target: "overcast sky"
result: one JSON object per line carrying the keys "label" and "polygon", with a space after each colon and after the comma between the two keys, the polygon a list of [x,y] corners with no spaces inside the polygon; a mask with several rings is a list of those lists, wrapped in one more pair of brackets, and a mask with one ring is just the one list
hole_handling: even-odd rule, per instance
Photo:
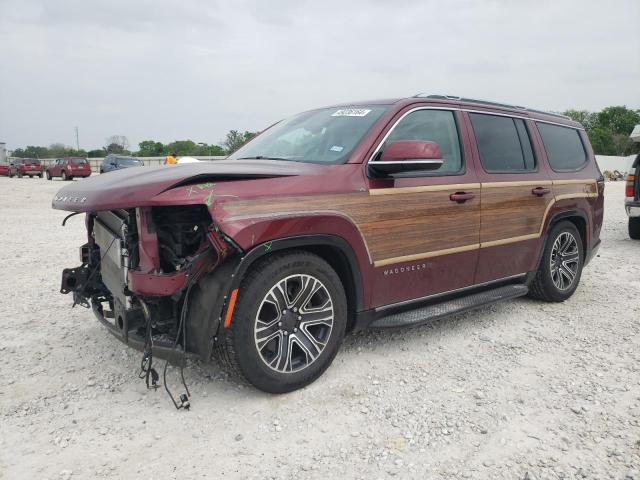
{"label": "overcast sky", "polygon": [[596,110],[612,104],[640,108],[640,0],[521,1],[427,0],[405,1],[378,0],[252,1],[181,0],[0,0],[0,139],[11,149],[28,145],[75,144],[74,127],[79,126],[81,148],[90,149],[103,146],[108,135],[126,135],[134,147],[145,138],[166,142],[186,138],[199,142],[218,143],[229,129],[258,130],[281,118],[306,109],[340,102],[414,95],[419,92],[452,94],[500,101],[556,111],[572,108]]}

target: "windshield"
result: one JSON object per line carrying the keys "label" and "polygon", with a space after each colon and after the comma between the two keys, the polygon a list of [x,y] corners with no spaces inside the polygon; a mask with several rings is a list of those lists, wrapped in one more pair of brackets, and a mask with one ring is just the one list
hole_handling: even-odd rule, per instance
{"label": "windshield", "polygon": [[120,157],[122,158],[118,158],[118,163],[122,165],[134,166],[137,165],[142,165],[142,161],[137,159],[131,158],[126,158]]}
{"label": "windshield", "polygon": [[231,159],[273,159],[299,161],[315,163],[344,163],[362,138],[388,107],[384,105],[372,105],[374,106],[340,107],[328,108],[301,113],[289,119],[281,121],[228,157]]}
{"label": "windshield", "polygon": [[88,162],[84,159],[72,159],[71,162],[76,165],[82,165],[87,163]]}
{"label": "windshield", "polygon": [[27,159],[26,161],[25,159],[23,163],[27,164],[38,165],[40,164],[40,161],[35,159]]}

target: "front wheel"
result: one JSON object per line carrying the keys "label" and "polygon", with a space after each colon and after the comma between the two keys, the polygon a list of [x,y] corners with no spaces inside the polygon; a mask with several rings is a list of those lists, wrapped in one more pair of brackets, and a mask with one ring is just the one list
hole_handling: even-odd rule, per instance
{"label": "front wheel", "polygon": [[256,265],[242,282],[230,326],[225,331],[225,335],[219,350],[221,360],[259,389],[271,393],[285,393],[304,387],[318,378],[331,364],[342,342],[347,324],[347,303],[344,288],[337,274],[322,258],[307,252],[297,251],[270,256]]}
{"label": "front wheel", "polygon": [[557,224],[551,229],[538,270],[530,286],[529,296],[549,302],[561,302],[571,297],[577,288],[580,280],[584,259],[583,245],[580,234],[573,223],[566,221]]}
{"label": "front wheel", "polygon": [[68,179],[67,175],[65,171],[62,171],[61,173],[61,177],[62,181],[64,181],[68,180]]}
{"label": "front wheel", "polygon": [[630,238],[636,240],[640,240],[640,217],[629,217],[628,222],[628,232]]}
{"label": "front wheel", "polygon": [[48,180],[52,180],[52,179],[51,175],[49,171],[46,171],[46,179]]}

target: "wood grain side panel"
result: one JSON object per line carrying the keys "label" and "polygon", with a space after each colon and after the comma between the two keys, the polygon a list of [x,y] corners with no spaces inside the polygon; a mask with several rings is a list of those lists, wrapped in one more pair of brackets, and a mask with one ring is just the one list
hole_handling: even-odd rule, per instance
{"label": "wood grain side panel", "polygon": [[594,182],[587,183],[584,181],[581,183],[574,182],[568,183],[568,181],[554,181],[553,188],[555,197],[570,198],[567,196],[571,195],[575,197],[581,197],[597,196],[597,184]]}
{"label": "wood grain side panel", "polygon": [[349,217],[362,233],[374,263],[392,258],[412,256],[479,243],[480,207],[480,188],[464,189],[477,197],[462,204],[450,201],[449,195],[458,189],[437,189],[390,195],[370,195],[366,193],[291,197],[250,201],[227,201],[224,205],[225,212],[229,215],[224,222],[271,215],[294,215],[298,213],[332,212]]}
{"label": "wood grain side panel", "polygon": [[538,234],[547,208],[554,200],[551,194],[539,197],[531,193],[532,186],[514,186],[495,188],[486,188],[483,184],[482,197],[481,232],[481,244],[496,242],[521,236],[523,241]]}
{"label": "wood grain side panel", "polygon": [[480,209],[480,190],[465,189],[465,191],[476,193],[476,198],[463,204],[458,204],[448,199],[449,192],[431,192],[420,194],[417,202],[402,198],[408,196],[400,195],[394,198],[393,205],[378,205],[365,220],[358,225],[367,241],[373,258],[377,260],[393,257],[400,257],[470,245],[479,243]]}

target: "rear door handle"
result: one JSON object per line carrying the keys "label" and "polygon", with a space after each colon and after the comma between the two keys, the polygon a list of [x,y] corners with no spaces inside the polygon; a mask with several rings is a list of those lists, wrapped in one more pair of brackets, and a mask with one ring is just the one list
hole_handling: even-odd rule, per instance
{"label": "rear door handle", "polygon": [[547,194],[550,193],[551,190],[549,188],[545,187],[536,187],[532,189],[531,193],[538,196],[542,196]]}
{"label": "rear door handle", "polygon": [[459,203],[463,203],[474,198],[475,198],[475,194],[471,193],[463,192],[457,192],[450,195],[450,200]]}

